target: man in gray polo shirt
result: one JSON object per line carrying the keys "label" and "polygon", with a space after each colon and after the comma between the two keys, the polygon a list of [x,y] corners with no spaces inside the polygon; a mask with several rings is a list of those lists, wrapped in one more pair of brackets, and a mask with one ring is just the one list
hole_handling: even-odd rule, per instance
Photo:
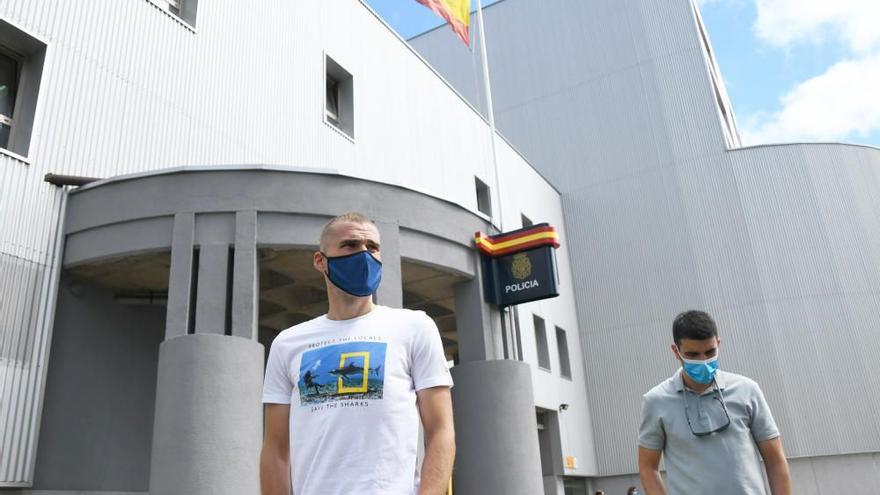
{"label": "man in gray polo shirt", "polygon": [[758,451],[764,461],[772,495],[791,495],[791,480],[778,429],[761,390],[753,380],[743,376],[718,370],[718,351],[720,344],[715,323],[707,313],[700,311],[688,311],[677,316],[673,324],[674,345],[671,350],[683,366],[673,376],[656,386],[643,396],[639,437],[639,465],[641,481],[647,495],[663,495],[667,493],[659,469],[661,458],[664,454],[669,495],[766,495]]}

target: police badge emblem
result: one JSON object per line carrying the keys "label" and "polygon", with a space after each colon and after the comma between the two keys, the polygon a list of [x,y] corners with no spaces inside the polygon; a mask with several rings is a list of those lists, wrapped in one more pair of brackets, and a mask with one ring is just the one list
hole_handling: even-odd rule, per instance
{"label": "police badge emblem", "polygon": [[525,252],[514,254],[511,269],[513,277],[519,280],[524,279],[531,275],[532,269],[531,261]]}

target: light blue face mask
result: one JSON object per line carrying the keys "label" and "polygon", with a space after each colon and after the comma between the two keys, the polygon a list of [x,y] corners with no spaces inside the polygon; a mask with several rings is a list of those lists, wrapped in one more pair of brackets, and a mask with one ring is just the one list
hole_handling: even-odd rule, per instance
{"label": "light blue face mask", "polygon": [[382,275],[382,263],[367,251],[361,251],[348,255],[333,257],[327,257],[327,276],[336,287],[353,296],[362,297],[371,295],[378,289]]}
{"label": "light blue face mask", "polygon": [[712,382],[718,369],[718,355],[705,360],[691,360],[682,358],[683,362],[683,368],[688,375],[696,382],[702,384],[708,384]]}

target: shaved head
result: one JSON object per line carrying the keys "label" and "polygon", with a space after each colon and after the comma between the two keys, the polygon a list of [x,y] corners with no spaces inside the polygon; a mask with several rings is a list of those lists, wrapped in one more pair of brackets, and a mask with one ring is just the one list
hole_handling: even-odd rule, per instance
{"label": "shaved head", "polygon": [[332,236],[336,226],[343,224],[369,225],[374,226],[374,222],[365,215],[358,212],[350,212],[335,217],[326,223],[320,234],[319,248],[322,252],[326,252],[328,248],[328,242]]}

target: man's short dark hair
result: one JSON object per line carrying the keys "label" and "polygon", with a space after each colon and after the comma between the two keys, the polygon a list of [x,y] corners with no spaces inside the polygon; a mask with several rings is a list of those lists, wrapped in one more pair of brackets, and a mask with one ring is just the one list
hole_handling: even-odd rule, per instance
{"label": "man's short dark hair", "polygon": [[715,323],[709,314],[703,311],[695,310],[690,310],[680,314],[674,319],[673,326],[673,335],[675,344],[680,346],[682,339],[703,340],[713,338],[718,336],[717,328]]}

